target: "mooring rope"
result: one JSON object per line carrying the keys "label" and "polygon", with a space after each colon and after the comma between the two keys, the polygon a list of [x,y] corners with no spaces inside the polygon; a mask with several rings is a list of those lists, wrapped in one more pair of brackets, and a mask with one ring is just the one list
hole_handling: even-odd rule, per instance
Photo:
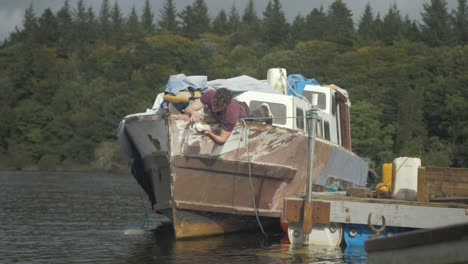
{"label": "mooring rope", "polygon": [[247,149],[246,153],[247,153],[248,166],[249,172],[249,177],[251,190],[252,196],[253,205],[256,218],[257,221],[262,233],[265,237],[269,237],[268,236],[264,230],[264,229],[259,218],[258,211],[258,209],[256,205],[255,193],[253,183],[252,177],[252,173],[250,157],[249,148],[248,144],[249,144],[248,136],[248,132],[249,130],[246,121],[243,119],[241,119],[243,124],[243,129],[245,137],[245,145]]}

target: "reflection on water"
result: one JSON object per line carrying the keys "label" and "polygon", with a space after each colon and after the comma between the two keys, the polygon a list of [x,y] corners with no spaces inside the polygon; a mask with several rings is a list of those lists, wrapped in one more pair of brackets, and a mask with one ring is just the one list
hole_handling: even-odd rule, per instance
{"label": "reflection on water", "polygon": [[172,229],[158,227],[162,220],[150,212],[145,218],[148,203],[146,197],[131,177],[106,174],[0,172],[0,263],[22,262],[29,263],[68,263],[72,262],[93,263],[353,263],[365,263],[365,256],[358,258],[338,248],[316,247],[312,246],[293,248],[288,244],[280,244],[281,235],[271,235],[268,240],[255,233],[244,233],[198,239],[175,241]]}

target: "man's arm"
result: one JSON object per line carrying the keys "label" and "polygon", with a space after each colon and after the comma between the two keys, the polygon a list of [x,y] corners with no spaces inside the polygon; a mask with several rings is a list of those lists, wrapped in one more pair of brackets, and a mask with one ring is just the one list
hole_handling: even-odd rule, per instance
{"label": "man's arm", "polygon": [[204,106],[200,99],[197,99],[184,109],[184,113],[188,115],[189,115],[190,119],[189,120],[190,123],[194,123],[202,119],[202,118],[198,113],[197,111],[203,108]]}
{"label": "man's arm", "polygon": [[224,144],[227,140],[232,132],[233,131],[229,132],[225,130],[221,130],[220,134],[218,135],[214,133],[210,130],[206,130],[202,132],[213,140],[212,141],[219,145],[224,145]]}

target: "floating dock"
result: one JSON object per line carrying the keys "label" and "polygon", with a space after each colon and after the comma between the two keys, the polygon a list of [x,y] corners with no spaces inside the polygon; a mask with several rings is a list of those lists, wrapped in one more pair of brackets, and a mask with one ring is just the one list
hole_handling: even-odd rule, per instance
{"label": "floating dock", "polygon": [[[291,234],[304,235],[312,224],[311,237],[314,233],[314,225],[319,226],[337,224],[344,226],[349,225],[364,225],[369,227],[377,237],[388,227],[415,229],[427,229],[468,223],[468,169],[439,168],[431,167],[418,167],[418,183],[416,201],[376,198],[369,189],[361,188],[357,191],[351,189],[344,194],[336,195],[329,193],[312,193],[310,197],[311,215],[304,215],[304,208],[307,203],[304,196],[289,197],[285,199],[284,210],[284,219],[295,232],[290,232],[290,240],[295,241],[294,236],[291,240]],[[301,238],[296,241],[303,242]]]}

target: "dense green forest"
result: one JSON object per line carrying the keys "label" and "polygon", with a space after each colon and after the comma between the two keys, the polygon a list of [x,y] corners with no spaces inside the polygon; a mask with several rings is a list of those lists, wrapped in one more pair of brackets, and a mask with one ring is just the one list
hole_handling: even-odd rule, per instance
{"label": "dense green forest", "polygon": [[343,1],[337,0],[327,7],[317,8],[288,22],[279,0],[271,0],[261,14],[256,14],[253,0],[242,10],[222,10],[212,18],[204,0],[196,0],[178,12],[174,0],[166,0],[162,7],[152,7],[148,0],[142,9],[123,14],[117,2],[102,1],[100,10],[96,11],[77,0],[72,7],[68,1],[56,12],[48,9],[37,15],[33,5],[25,10],[23,23],[0,46],[0,167],[6,169],[84,169],[113,170],[123,164],[116,136],[117,125],[126,114],[144,111],[151,106],[157,93],[164,90],[169,75],[180,73],[188,75],[207,75],[209,79],[228,78],[244,74],[264,80],[268,68],[283,67],[291,74],[298,73],[326,84],[336,84],[348,90],[352,103],[351,113],[353,150],[361,156],[370,158],[376,166],[384,162],[391,162],[396,156],[416,156],[422,159],[423,165],[468,167],[468,45],[468,9],[466,0],[459,0],[456,10],[447,10],[446,0],[430,0],[422,6],[421,22],[402,16],[397,6],[391,6],[385,14],[376,14],[368,3],[358,21],[353,21],[351,12]]}

